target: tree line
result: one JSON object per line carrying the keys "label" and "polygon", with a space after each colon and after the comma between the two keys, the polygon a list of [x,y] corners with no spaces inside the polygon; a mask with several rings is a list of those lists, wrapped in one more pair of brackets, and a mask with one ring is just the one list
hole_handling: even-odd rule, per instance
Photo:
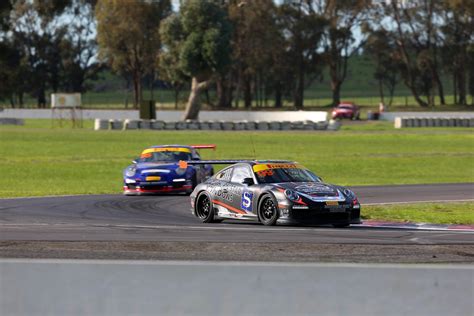
{"label": "tree line", "polygon": [[144,79],[166,82],[178,98],[180,92],[190,89],[185,118],[197,118],[201,100],[220,108],[263,106],[282,107],[284,100],[290,100],[296,109],[304,109],[304,91],[312,84],[319,84],[327,75],[334,105],[340,102],[341,89],[348,75],[348,60],[357,53],[369,54],[376,66],[373,75],[382,101],[390,104],[396,85],[403,84],[408,88],[418,104],[423,107],[434,106],[436,98],[445,105],[446,81],[451,86],[456,104],[468,105],[468,95],[474,96],[474,2],[469,0],[378,0],[285,0],[276,2],[272,0],[181,0],[178,8],[173,8],[170,0],[143,1],[139,0],[20,0],[0,2],[0,98],[8,99],[13,106],[21,106],[26,94],[36,97],[39,107],[45,107],[47,91],[85,92],[104,69],[109,69],[133,83],[135,106],[141,103]]}

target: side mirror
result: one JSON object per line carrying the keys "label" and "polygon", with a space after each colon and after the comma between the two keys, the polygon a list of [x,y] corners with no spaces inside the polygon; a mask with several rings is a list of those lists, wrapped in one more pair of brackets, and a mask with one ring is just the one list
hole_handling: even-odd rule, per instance
{"label": "side mirror", "polygon": [[133,164],[137,164],[140,158],[136,158],[133,160],[132,161]]}
{"label": "side mirror", "polygon": [[242,181],[242,183],[247,185],[249,186],[255,184],[253,178],[249,178],[251,177],[247,178],[244,178]]}

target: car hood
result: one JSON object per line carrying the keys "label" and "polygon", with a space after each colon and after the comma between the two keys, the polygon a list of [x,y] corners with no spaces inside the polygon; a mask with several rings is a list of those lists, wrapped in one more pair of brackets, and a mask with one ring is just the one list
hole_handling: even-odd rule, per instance
{"label": "car hood", "polygon": [[300,194],[306,195],[312,197],[335,197],[341,195],[337,187],[333,185],[320,182],[286,182],[282,183],[275,184],[275,186],[286,189],[292,190]]}

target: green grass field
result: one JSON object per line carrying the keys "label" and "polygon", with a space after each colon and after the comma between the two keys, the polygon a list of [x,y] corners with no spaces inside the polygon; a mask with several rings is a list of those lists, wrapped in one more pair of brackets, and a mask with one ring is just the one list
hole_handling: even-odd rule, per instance
{"label": "green grass field", "polygon": [[231,158],[284,159],[300,161],[328,182],[344,185],[369,185],[468,182],[474,182],[474,135],[471,130],[462,128],[412,129],[396,130],[386,123],[378,123],[348,126],[337,132],[217,132],[195,131],[92,131],[92,121],[87,121],[84,129],[52,128],[49,120],[26,120],[26,126],[0,127],[0,175],[0,197],[31,196],[70,194],[120,193],[122,171],[143,148],[156,144],[184,144],[217,143],[217,151],[202,151],[204,158],[214,159]]}
{"label": "green grass field", "polygon": [[362,211],[362,218],[368,220],[383,220],[405,222],[422,222],[436,224],[463,224],[470,225],[474,224],[474,203],[420,203],[418,204],[384,205],[376,206],[363,206]]}

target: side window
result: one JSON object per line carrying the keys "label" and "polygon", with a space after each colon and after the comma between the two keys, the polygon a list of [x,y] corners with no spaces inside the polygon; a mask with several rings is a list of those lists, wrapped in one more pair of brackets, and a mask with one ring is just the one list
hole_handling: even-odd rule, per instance
{"label": "side window", "polygon": [[226,181],[230,181],[232,170],[234,168],[228,168],[216,174],[215,178],[218,180]]}
{"label": "side window", "polygon": [[231,182],[236,183],[243,183],[243,179],[246,178],[252,177],[250,170],[247,166],[235,166],[234,169],[231,180]]}

